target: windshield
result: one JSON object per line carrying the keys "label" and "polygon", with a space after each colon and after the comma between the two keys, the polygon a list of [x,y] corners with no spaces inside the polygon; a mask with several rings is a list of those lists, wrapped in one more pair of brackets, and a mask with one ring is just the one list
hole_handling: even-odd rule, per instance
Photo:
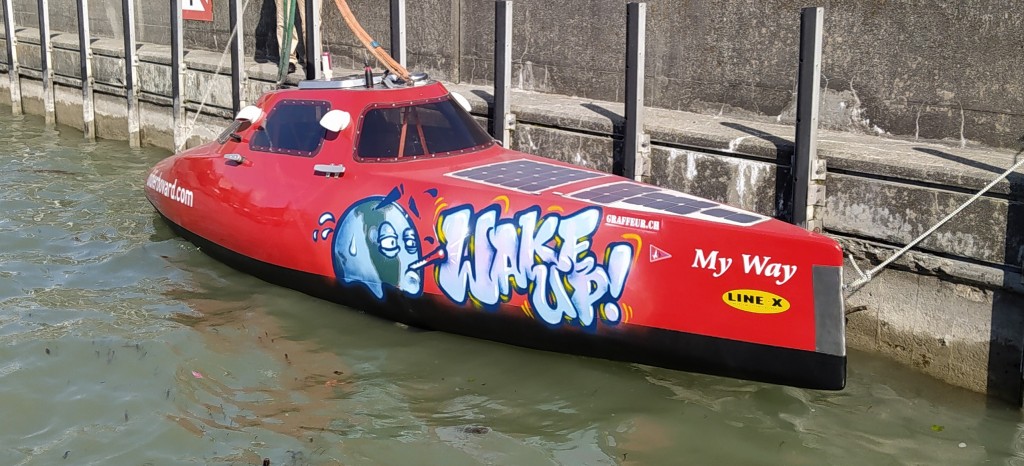
{"label": "windshield", "polygon": [[363,115],[355,155],[360,158],[379,159],[397,159],[409,157],[453,155],[478,150],[493,144],[493,140],[466,111],[450,98],[443,100],[398,107],[373,107]]}

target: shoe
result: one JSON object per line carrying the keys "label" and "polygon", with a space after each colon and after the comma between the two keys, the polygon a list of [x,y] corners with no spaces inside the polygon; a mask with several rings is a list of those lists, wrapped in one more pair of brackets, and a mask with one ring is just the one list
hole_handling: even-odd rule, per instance
{"label": "shoe", "polygon": [[292,63],[289,63],[288,68],[288,73],[290,74],[295,72],[296,70],[296,64]]}
{"label": "shoe", "polygon": [[261,64],[270,62],[270,59],[266,56],[265,56],[258,55],[254,57],[255,62]]}

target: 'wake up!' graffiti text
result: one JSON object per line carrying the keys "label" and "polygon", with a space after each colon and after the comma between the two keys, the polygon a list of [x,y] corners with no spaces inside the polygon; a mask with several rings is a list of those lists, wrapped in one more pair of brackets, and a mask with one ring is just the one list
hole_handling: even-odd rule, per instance
{"label": "'wake up!' graffiti text", "polygon": [[618,323],[621,317],[618,301],[623,292],[633,259],[633,245],[625,242],[608,244],[601,263],[591,249],[592,239],[602,218],[600,209],[593,206],[565,216],[552,213],[541,218],[539,208],[532,208],[520,212],[513,218],[500,219],[498,206],[493,205],[477,213],[469,206],[454,207],[441,213],[438,228],[438,238],[444,253],[443,262],[435,264],[435,276],[440,289],[453,301],[464,304],[469,298],[488,307],[509,301],[513,293],[525,295],[533,312],[542,320],[553,325],[570,321],[589,328],[598,316],[607,323]]}

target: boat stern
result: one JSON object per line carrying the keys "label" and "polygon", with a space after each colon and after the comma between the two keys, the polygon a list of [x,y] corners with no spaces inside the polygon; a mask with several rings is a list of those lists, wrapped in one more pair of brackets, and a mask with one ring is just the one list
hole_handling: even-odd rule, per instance
{"label": "boat stern", "polygon": [[813,278],[814,309],[815,325],[815,351],[824,354],[842,357],[846,357],[845,324],[845,313],[842,280],[842,266],[815,265],[812,272]]}
{"label": "boat stern", "polygon": [[[819,389],[842,389],[845,385],[846,364],[845,323],[842,284],[843,252],[835,240],[768,217],[708,201],[660,190],[647,192],[644,198],[629,198],[626,203],[636,202],[636,208],[618,203],[604,207],[604,234],[608,241],[626,241],[633,245],[636,256],[620,301],[627,310],[623,324],[647,327],[666,341],[659,346],[664,360],[657,364],[735,377]],[[598,203],[613,196],[593,198]]]}

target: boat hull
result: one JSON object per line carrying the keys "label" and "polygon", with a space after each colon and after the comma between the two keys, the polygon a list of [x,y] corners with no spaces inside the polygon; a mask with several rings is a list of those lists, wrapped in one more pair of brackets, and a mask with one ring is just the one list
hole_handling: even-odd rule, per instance
{"label": "boat hull", "polygon": [[665,368],[812,389],[841,390],[846,384],[846,356],[772,346],[649,327],[623,326],[600,332],[555,330],[533,319],[525,319],[517,308],[487,313],[467,312],[466,306],[453,306],[450,301],[427,295],[412,298],[393,288],[387,289],[386,299],[380,299],[364,288],[345,286],[334,278],[293,270],[247,257],[206,239],[161,216],[174,231],[212,257],[238,270],[268,282],[368,313],[377,317],[423,329],[434,330],[547,351],[650,365]]}
{"label": "boat hull", "polygon": [[[841,282],[842,252],[835,240],[759,214],[597,171],[499,147],[488,138],[439,83],[408,88],[381,90],[286,90],[263,95],[244,125],[237,121],[221,139],[159,161],[147,178],[146,195],[158,212],[201,248],[244,271],[271,281],[403,323],[529,347],[812,388],[839,389],[845,385],[845,337]],[[316,123],[334,119],[338,125]]]}

